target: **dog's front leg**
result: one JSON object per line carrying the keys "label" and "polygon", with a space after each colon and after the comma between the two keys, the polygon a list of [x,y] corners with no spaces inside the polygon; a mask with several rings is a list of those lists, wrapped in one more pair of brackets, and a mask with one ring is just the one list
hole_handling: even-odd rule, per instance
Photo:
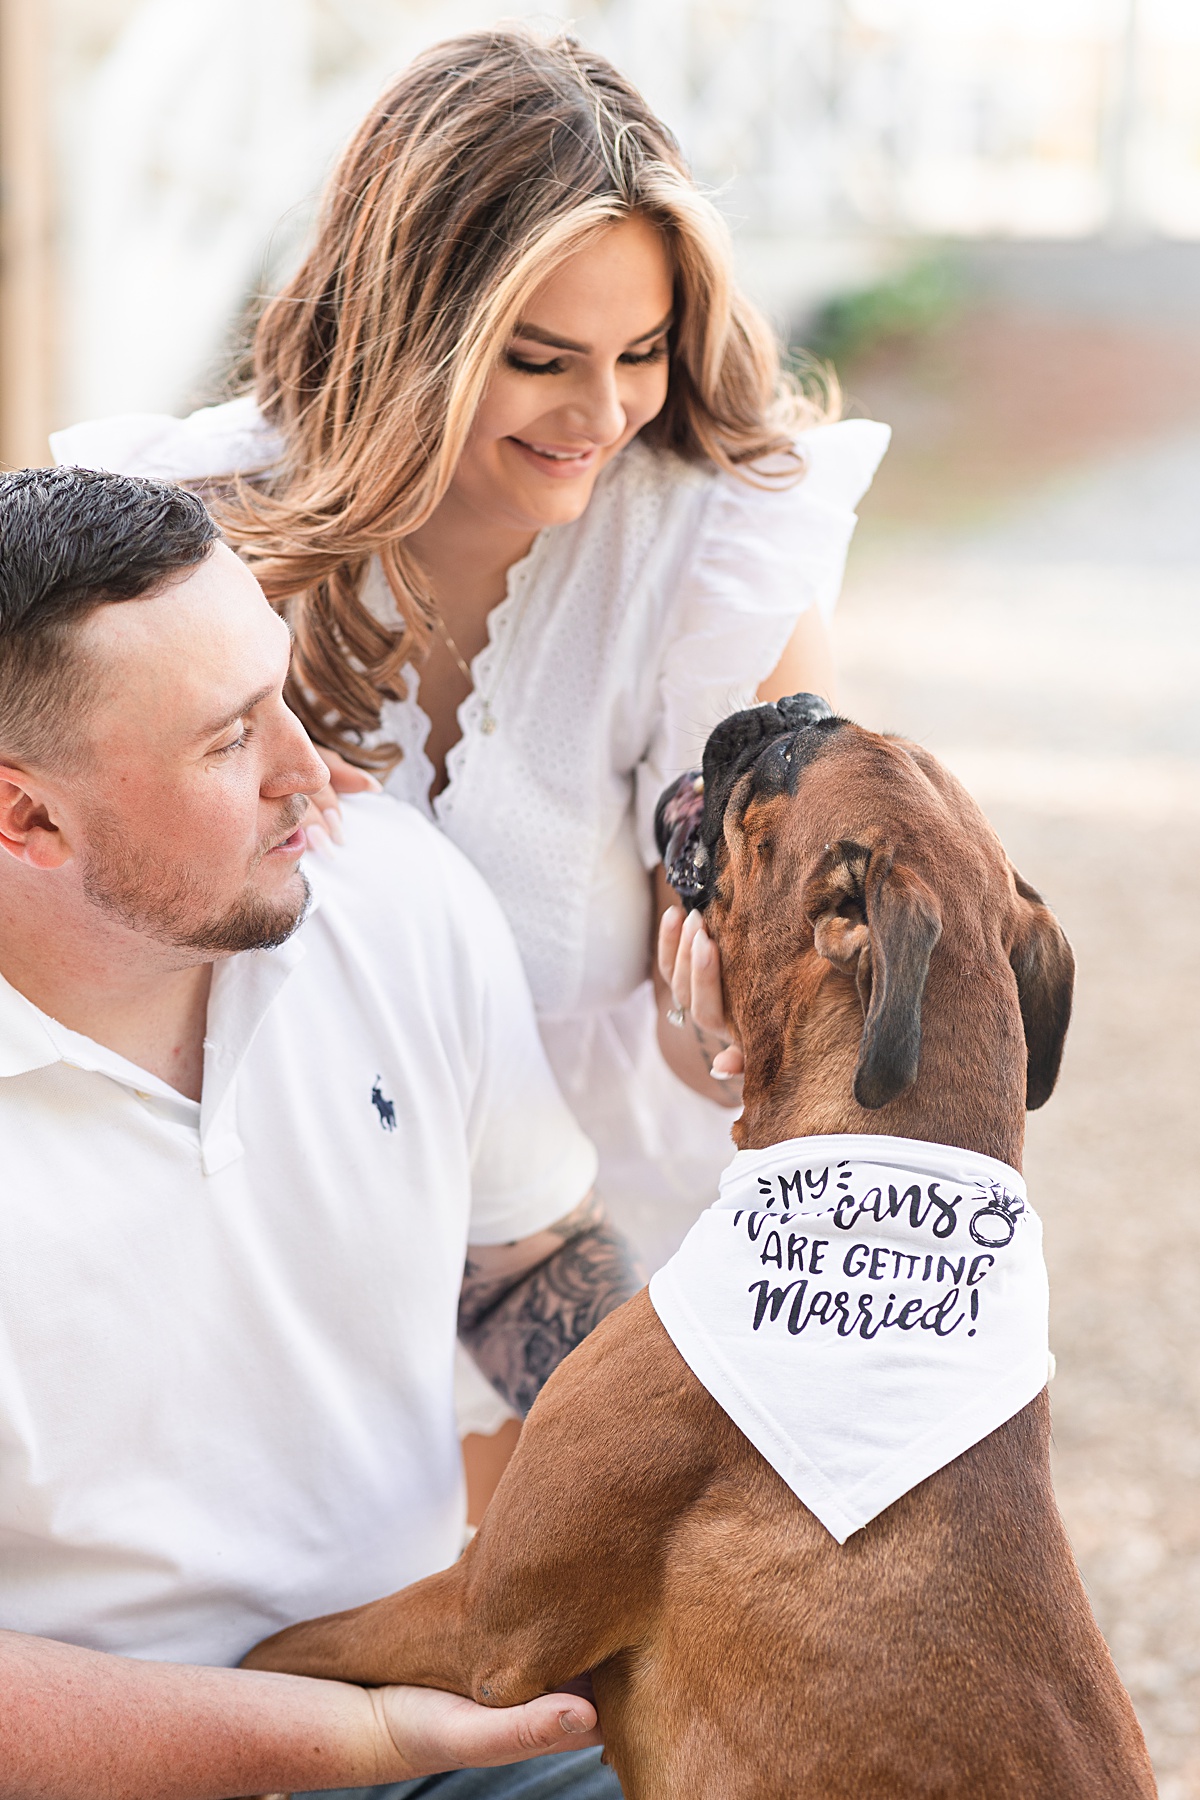
{"label": "dog's front leg", "polygon": [[399,1683],[470,1693],[471,1646],[464,1641],[463,1569],[460,1563],[386,1598],[292,1626],[262,1641],[243,1660],[242,1667],[375,1685]]}
{"label": "dog's front leg", "polygon": [[398,1682],[443,1687],[495,1705],[514,1705],[589,1671],[642,1640],[654,1607],[670,1525],[703,1491],[712,1473],[711,1435],[703,1428],[711,1403],[674,1350],[643,1292],[613,1314],[556,1371],[534,1407],[478,1534],[457,1565],[385,1599],[287,1629],[256,1647],[246,1665],[376,1684]]}

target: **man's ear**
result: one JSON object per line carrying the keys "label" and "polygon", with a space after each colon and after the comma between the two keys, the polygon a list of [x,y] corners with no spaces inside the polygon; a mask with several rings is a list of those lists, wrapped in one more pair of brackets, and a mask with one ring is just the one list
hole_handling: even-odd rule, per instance
{"label": "man's ear", "polygon": [[859,1105],[874,1110],[898,1098],[917,1078],[921,1037],[921,1011],[931,955],[941,933],[941,913],[935,894],[913,870],[895,862],[892,850],[884,844],[871,849],[848,839],[828,847],[806,884],[802,903],[814,930],[814,945],[820,955],[854,976],[865,1017],[854,1081],[854,1096]]}
{"label": "man's ear", "polygon": [[36,868],[49,870],[63,866],[70,858],[71,852],[64,834],[52,816],[50,801],[37,778],[13,765],[0,764],[0,851],[6,852],[16,860]]}
{"label": "man's ear", "polygon": [[1057,921],[1039,894],[1013,869],[1017,900],[1008,955],[1015,974],[1027,1052],[1026,1109],[1035,1111],[1049,1099],[1056,1083],[1072,1007],[1075,961],[1070,945]]}

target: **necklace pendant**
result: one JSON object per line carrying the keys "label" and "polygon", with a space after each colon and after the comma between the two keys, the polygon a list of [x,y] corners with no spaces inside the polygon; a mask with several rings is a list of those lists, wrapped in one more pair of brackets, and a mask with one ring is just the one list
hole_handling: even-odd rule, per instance
{"label": "necklace pendant", "polygon": [[483,735],[491,736],[497,728],[497,722],[489,705],[485,700],[480,721],[480,730]]}

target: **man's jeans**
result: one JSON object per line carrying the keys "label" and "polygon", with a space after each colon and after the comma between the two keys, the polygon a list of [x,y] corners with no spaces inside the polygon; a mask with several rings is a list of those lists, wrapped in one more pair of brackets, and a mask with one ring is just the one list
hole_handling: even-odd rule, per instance
{"label": "man's jeans", "polygon": [[622,1791],[612,1770],[601,1763],[601,1749],[597,1747],[586,1750],[557,1754],[499,1768],[463,1770],[370,1789],[330,1791],[319,1795],[295,1795],[292,1800],[621,1800]]}

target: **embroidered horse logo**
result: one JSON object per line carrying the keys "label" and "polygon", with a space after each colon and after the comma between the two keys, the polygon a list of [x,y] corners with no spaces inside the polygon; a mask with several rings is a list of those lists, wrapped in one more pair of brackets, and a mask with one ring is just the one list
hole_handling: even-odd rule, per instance
{"label": "embroidered horse logo", "polygon": [[379,1115],[381,1128],[390,1132],[396,1130],[396,1118],[394,1102],[382,1093],[382,1076],[377,1076],[371,1092],[371,1101]]}

